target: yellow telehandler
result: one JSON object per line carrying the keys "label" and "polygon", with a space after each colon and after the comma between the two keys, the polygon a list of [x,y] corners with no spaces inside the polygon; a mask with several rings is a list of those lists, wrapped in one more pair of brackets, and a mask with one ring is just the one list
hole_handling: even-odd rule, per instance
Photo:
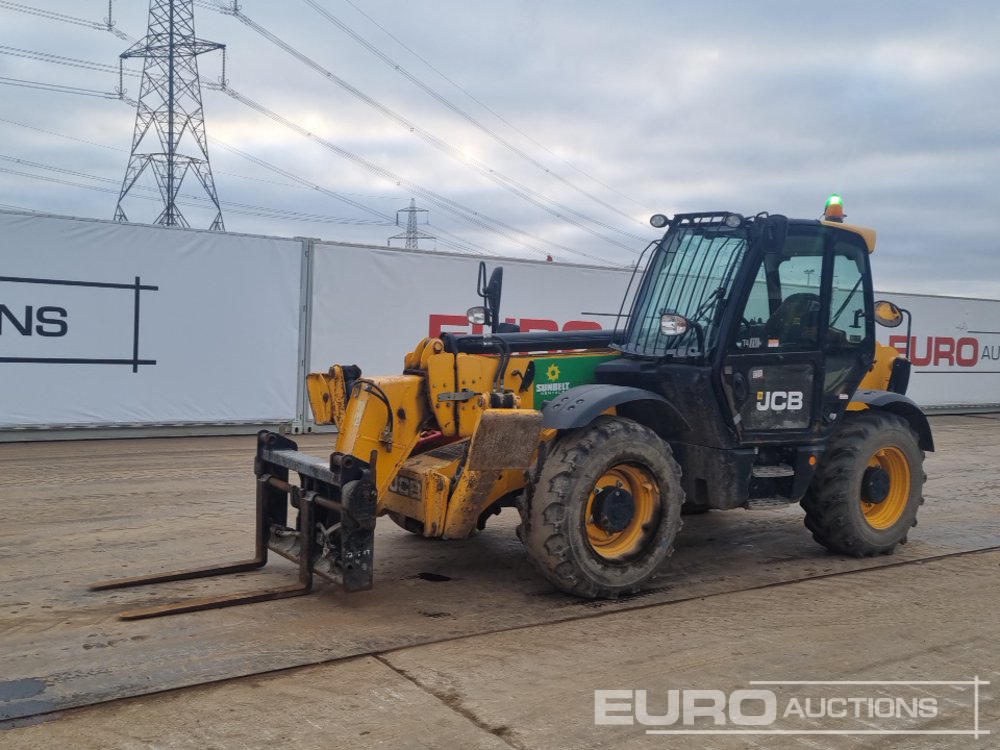
{"label": "yellow telehandler", "polygon": [[286,587],[123,612],[122,617],[133,619],[288,597],[310,591],[314,574],[340,583],[348,593],[373,587],[374,529],[379,516],[426,538],[465,539],[504,507],[516,507],[522,519],[517,532],[532,563],[556,588],[581,597],[606,598],[636,592],[668,558],[684,512],[802,503],[806,525],[820,544],[837,553],[858,556],[890,553],[907,538],[922,500],[924,451],[934,450],[928,419],[905,394],[911,365],[899,352],[876,343],[875,324],[900,325],[904,311],[873,296],[869,257],[875,246],[875,231],[845,223],[840,199],[832,196],[821,220],[793,220],[780,215],[712,212],[651,217],[666,233],[648,247],[641,275],[634,276],[613,330],[522,333],[499,317],[503,269],[480,269],[478,289],[483,305],[469,309],[469,321],[484,326],[482,335],[448,334],[422,340],[404,359],[401,374],[369,377],[356,367],[337,365],[307,378],[315,421],[338,426],[335,447],[326,461],[299,452],[293,440],[269,431],[258,434],[256,461],[256,555],[243,563],[98,583],[99,590],[250,570],[265,565],[269,550],[299,563],[299,581]]}

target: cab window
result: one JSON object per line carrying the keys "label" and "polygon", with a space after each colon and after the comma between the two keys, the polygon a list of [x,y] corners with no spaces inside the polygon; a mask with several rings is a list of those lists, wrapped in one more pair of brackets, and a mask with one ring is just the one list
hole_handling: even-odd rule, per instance
{"label": "cab window", "polygon": [[844,241],[837,241],[834,245],[832,269],[832,288],[829,317],[828,346],[832,348],[851,348],[866,345],[870,327],[866,323],[866,299],[864,283],[867,252],[866,248]]}
{"label": "cab window", "polygon": [[735,350],[746,351],[775,349],[784,350],[815,349],[818,345],[818,330],[821,308],[820,298],[823,262],[823,236],[813,230],[796,232],[792,228],[780,253],[768,253],[760,265],[743,312],[735,342]]}

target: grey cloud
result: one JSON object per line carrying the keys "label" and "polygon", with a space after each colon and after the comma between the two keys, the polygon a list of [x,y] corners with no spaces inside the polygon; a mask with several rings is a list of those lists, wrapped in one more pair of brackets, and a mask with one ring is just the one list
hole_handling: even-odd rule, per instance
{"label": "grey cloud", "polygon": [[[1000,101],[994,93],[1000,86],[1000,8],[977,2],[841,2],[836,5],[795,2],[619,2],[404,3],[382,0],[359,6],[436,66],[529,134],[643,206],[668,212],[718,207],[816,217],[828,192],[843,192],[851,218],[880,230],[875,271],[901,290],[962,293],[974,283],[981,295],[1000,296],[992,221],[996,203],[992,182],[999,166]],[[378,115],[230,18],[198,9],[198,34],[229,44],[229,79],[234,88],[363,157],[441,194],[544,238],[620,263],[634,255],[550,216],[430,148],[417,137]],[[376,99],[503,174],[592,217],[643,237],[653,234],[539,172],[453,116],[300,3],[243,0],[243,11]],[[411,196],[215,92],[204,93],[209,133],[334,191],[380,196],[363,202],[392,216]],[[135,113],[121,103],[2,87],[3,117],[127,150]],[[211,151],[221,199],[336,217],[372,218],[315,191],[270,184],[286,181],[218,147]],[[328,9],[498,133],[607,202],[645,221],[646,210],[585,178],[511,131],[389,39],[342,0],[323,0]],[[0,43],[113,64],[127,44],[107,33],[48,22],[0,9]],[[116,180],[123,175],[127,154],[47,136],[0,122],[3,153]],[[0,202],[105,218],[112,214],[115,196],[0,174]],[[393,228],[327,225],[233,214],[226,217],[229,229],[383,244]],[[118,77],[0,55],[0,74],[110,91]],[[431,207],[431,223],[492,251],[527,255],[531,252]],[[145,23],[144,2],[115,4],[120,27],[138,37]],[[101,4],[48,0],[51,10],[98,19],[106,10]],[[218,56],[201,58],[202,75],[211,81],[221,73]],[[139,81],[125,80],[133,95]]]}

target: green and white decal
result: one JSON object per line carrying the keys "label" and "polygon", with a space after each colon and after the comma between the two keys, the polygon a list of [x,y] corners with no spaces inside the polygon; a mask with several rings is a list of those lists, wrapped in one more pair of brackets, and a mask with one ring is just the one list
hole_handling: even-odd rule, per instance
{"label": "green and white decal", "polygon": [[594,382],[596,366],[620,355],[615,354],[605,355],[566,356],[535,359],[534,364],[534,404],[536,409],[573,387]]}

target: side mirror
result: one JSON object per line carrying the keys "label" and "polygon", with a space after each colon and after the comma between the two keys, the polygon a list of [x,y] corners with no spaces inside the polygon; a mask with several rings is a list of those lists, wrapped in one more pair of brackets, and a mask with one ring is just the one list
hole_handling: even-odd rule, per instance
{"label": "side mirror", "polygon": [[491,324],[495,327],[500,321],[500,305],[502,288],[503,268],[498,266],[492,272],[488,283],[486,287],[484,300],[489,311],[491,320]]}
{"label": "side mirror", "polygon": [[903,314],[899,307],[893,303],[885,300],[880,300],[875,303],[874,311],[875,315],[875,321],[879,324],[885,327],[892,328],[898,327],[903,321]]}
{"label": "side mirror", "polygon": [[484,305],[471,308],[467,311],[467,317],[471,322],[488,326],[495,332],[499,331],[498,326],[502,326],[500,315],[500,306],[502,289],[503,267],[494,268],[487,282],[486,263],[481,261],[479,267],[477,291],[483,301]]}

